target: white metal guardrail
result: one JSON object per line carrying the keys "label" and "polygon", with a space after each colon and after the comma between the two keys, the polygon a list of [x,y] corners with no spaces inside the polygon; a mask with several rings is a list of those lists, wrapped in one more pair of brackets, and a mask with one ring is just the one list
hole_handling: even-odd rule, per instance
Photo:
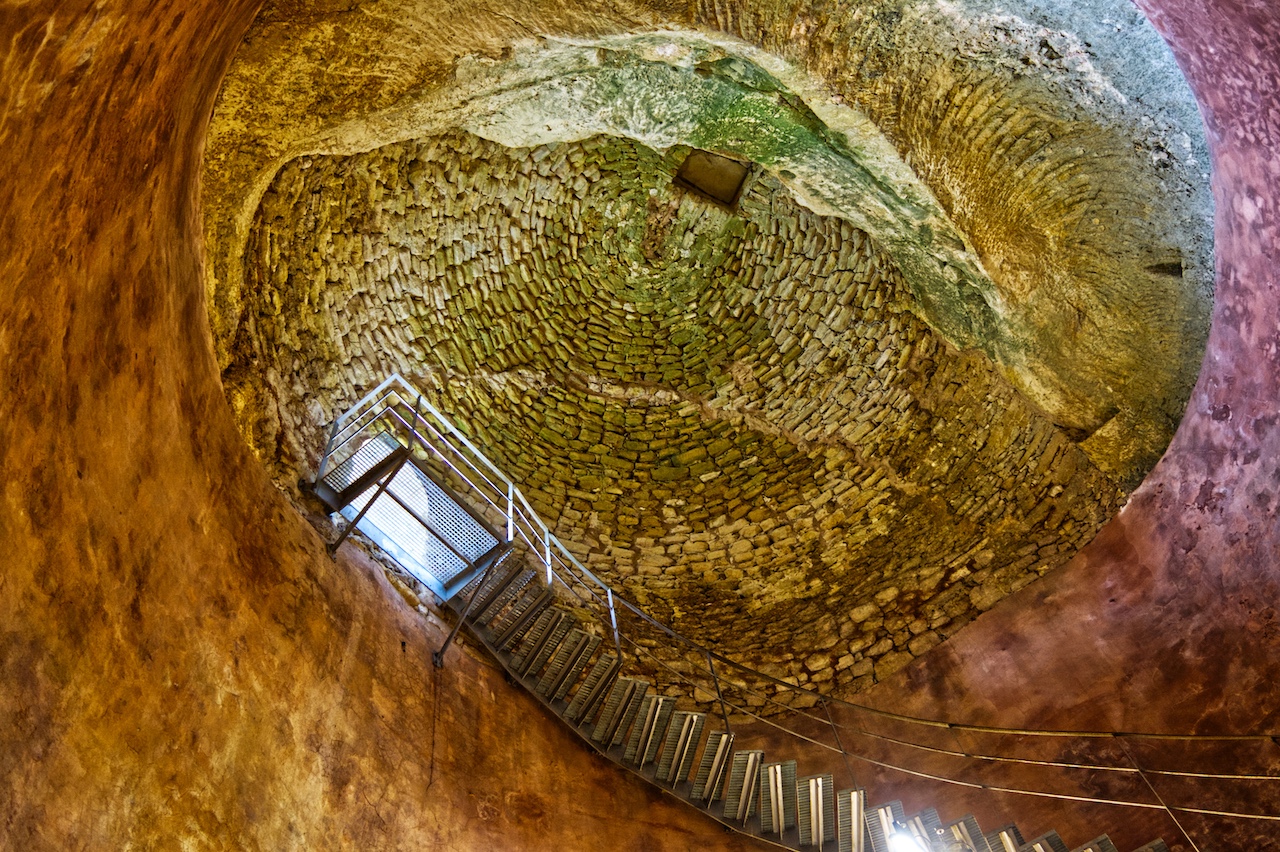
{"label": "white metal guardrail", "polygon": [[[695,703],[718,705],[728,731],[730,717],[752,720],[815,747],[840,754],[847,768],[849,759],[943,783],[1041,797],[1257,820],[1280,820],[1280,815],[1218,810],[1156,802],[994,786],[912,769],[847,749],[840,735],[970,761],[1032,765],[1110,775],[1202,777],[1222,781],[1280,781],[1280,776],[1231,773],[1208,776],[1200,771],[1140,768],[1127,751],[1113,763],[1021,757],[987,752],[958,737],[1007,739],[1102,740],[1235,742],[1274,746],[1280,734],[1209,735],[1099,731],[1056,731],[991,727],[909,716],[834,698],[743,666],[673,630],[613,591],[580,562],[538,516],[519,488],[437,409],[399,375],[390,376],[333,423],[313,485],[316,495],[350,521],[331,551],[358,527],[445,601],[470,585],[514,547],[530,568],[536,568],[564,602],[592,612],[592,619],[611,635],[620,661],[626,652],[649,670],[704,696]],[[914,742],[896,733],[874,730],[875,723],[905,724],[933,742]],[[768,714],[789,713],[826,736],[790,729]],[[654,653],[664,643],[681,650],[682,661]],[[457,625],[464,622],[478,593],[472,595]]]}
{"label": "white metal guardrail", "polygon": [[[444,495],[457,488],[460,506],[480,510],[477,520],[492,532],[494,540],[511,542],[540,563],[549,587],[558,584],[596,601],[606,612],[617,644],[617,610],[612,590],[577,560],[539,517],[523,494],[474,444],[400,375],[390,376],[333,423],[314,484],[317,494],[351,521],[368,502],[377,478],[361,483],[360,478],[371,472],[379,473],[378,464],[387,460],[398,445],[409,451],[408,465],[395,474],[386,490],[392,499],[378,498],[377,505],[368,509],[359,527],[445,601],[478,573],[456,558],[452,560],[440,553],[442,543],[426,529],[414,529],[410,494],[415,487],[424,492],[436,487]],[[413,570],[425,560],[415,559],[405,541],[422,542],[421,551],[447,565],[448,582],[441,583],[438,571]],[[441,539],[466,538],[461,523],[442,531]],[[431,503],[422,496],[415,505],[431,504],[433,514],[444,502]],[[354,495],[347,491],[354,485],[365,485]]]}

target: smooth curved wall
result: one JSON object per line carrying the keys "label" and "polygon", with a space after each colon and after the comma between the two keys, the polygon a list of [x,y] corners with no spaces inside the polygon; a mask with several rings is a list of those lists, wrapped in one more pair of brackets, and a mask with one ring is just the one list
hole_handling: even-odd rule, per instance
{"label": "smooth curved wall", "polygon": [[[204,305],[197,177],[204,131],[219,81],[254,4],[43,3],[0,11],[0,145],[5,165],[0,191],[0,348],[6,368],[0,395],[0,543],[0,845],[16,849],[123,848],[258,849],[316,848],[571,849],[743,848],[743,843],[598,764],[555,726],[527,724],[532,708],[485,665],[460,651],[437,677],[426,662],[440,631],[423,628],[373,566],[346,558],[331,564],[312,529],[275,493],[237,435],[220,389]],[[1280,304],[1275,297],[1280,201],[1280,25],[1268,0],[1208,4],[1170,0],[1142,4],[1173,45],[1204,108],[1214,155],[1219,283],[1209,351],[1190,410],[1168,454],[1116,520],[1073,563],[1004,602],[950,642],[872,693],[885,706],[1011,724],[1240,731],[1271,727],[1276,709],[1280,458]],[[1220,825],[1183,815],[1205,849],[1277,849],[1269,831],[1240,821]],[[949,812],[964,808],[966,798],[885,777],[868,779],[886,797],[896,788]],[[1280,796],[1264,787],[1255,801],[1275,812]]]}
{"label": "smooth curved wall", "polygon": [[255,4],[49,3],[0,10],[0,150],[5,161],[0,193],[0,344],[6,376],[0,387],[0,549],[0,848],[12,850],[129,849],[539,849],[610,848],[742,848],[717,826],[599,762],[558,726],[527,724],[537,703],[506,685],[495,669],[456,649],[439,673],[428,662],[444,633],[409,610],[376,567],[348,556],[333,564],[312,528],[285,503],[239,438],[219,386],[201,285],[198,166],[214,93]]}

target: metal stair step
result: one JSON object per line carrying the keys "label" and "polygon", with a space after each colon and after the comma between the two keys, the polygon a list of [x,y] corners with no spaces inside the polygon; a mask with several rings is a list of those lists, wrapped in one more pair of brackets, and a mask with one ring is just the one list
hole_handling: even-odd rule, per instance
{"label": "metal stair step", "polygon": [[573,628],[557,650],[537,686],[538,693],[553,700],[560,700],[577,679],[600,643],[600,638],[590,634],[580,628]]}
{"label": "metal stair step", "polygon": [[802,777],[797,782],[797,823],[800,845],[821,847],[835,842],[838,821],[836,816],[834,780],[831,774]]}
{"label": "metal stair step", "polygon": [[576,725],[591,719],[608,694],[620,668],[618,658],[613,653],[604,653],[597,660],[577,691],[565,712],[564,717],[571,723]]}
{"label": "metal stair step", "polygon": [[1106,834],[1105,834],[1071,851],[1073,852],[1120,852]]}
{"label": "metal stair step", "polygon": [[511,657],[511,666],[520,677],[525,677],[536,657],[568,613],[558,606],[553,606],[543,613],[520,641],[520,646]]}
{"label": "metal stair step", "polygon": [[1022,845],[1019,852],[1071,852],[1056,830],[1051,830]]}
{"label": "metal stair step", "polygon": [[758,786],[760,798],[760,811],[761,833],[766,834],[780,834],[795,827],[797,806],[797,763],[794,759],[782,762],[768,763],[761,766]]}
{"label": "metal stair step", "polygon": [[640,768],[653,761],[660,746],[676,704],[675,697],[649,694],[642,703],[628,741],[624,759],[635,764]]}
{"label": "metal stair step", "polygon": [[656,773],[657,780],[673,785],[688,779],[705,722],[705,714],[691,711],[675,711],[666,733],[658,761]]}
{"label": "metal stair step", "polygon": [[932,808],[926,808],[907,820],[907,825],[913,825],[927,836],[930,837],[936,836],[937,830],[943,826],[936,809]]}
{"label": "metal stair step", "polygon": [[483,573],[472,578],[458,593],[457,599],[469,599],[479,592],[480,586],[484,578]]}
{"label": "metal stair step", "polygon": [[729,779],[725,790],[724,818],[744,823],[754,813],[760,768],[764,761],[764,752],[760,750],[742,750],[734,753],[729,770]]}
{"label": "metal stair step", "polygon": [[991,852],[1017,852],[1025,842],[1017,826],[1012,823],[985,835]]}
{"label": "metal stair step", "polygon": [[992,852],[982,831],[975,817],[971,813],[943,827],[945,835],[962,843],[977,852]]}
{"label": "metal stair step", "polygon": [[493,590],[491,594],[482,597],[477,603],[475,622],[491,626],[505,610],[535,579],[536,575],[527,569],[522,570],[512,559],[509,572],[505,575],[502,583]]}
{"label": "metal stair step", "polygon": [[696,802],[703,801],[714,801],[719,798],[726,769],[731,758],[734,736],[731,732],[722,730],[713,730],[708,735],[707,741],[703,749],[689,794],[690,799]]}
{"label": "metal stair step", "polygon": [[613,738],[626,710],[630,705],[637,692],[642,696],[647,688],[646,682],[631,677],[616,677],[603,704],[599,718],[592,729],[591,740],[607,748],[612,744]]}
{"label": "metal stair step", "polygon": [[865,809],[866,834],[871,852],[895,852],[890,848],[889,839],[895,831],[896,823],[905,823],[905,814],[901,802],[895,801]]}
{"label": "metal stair step", "polygon": [[1169,852],[1169,849],[1162,839],[1156,839],[1144,845],[1138,849],[1133,852]]}
{"label": "metal stair step", "polygon": [[589,635],[585,644],[566,665],[561,677],[560,683],[550,697],[557,701],[565,700],[572,689],[577,683],[601,644],[602,640],[599,636]]}
{"label": "metal stair step", "polygon": [[493,628],[495,647],[508,652],[520,641],[554,601],[555,595],[550,589],[545,588],[536,594],[526,593],[511,606],[500,621]]}
{"label": "metal stair step", "polygon": [[630,733],[636,722],[640,709],[649,693],[650,684],[646,681],[639,681],[640,687],[634,691],[629,701],[624,704],[618,718],[618,722],[614,733],[609,743],[610,747],[624,746],[627,742]]}
{"label": "metal stair step", "polygon": [[935,808],[928,808],[906,819],[905,824],[913,836],[927,849],[937,837],[942,824]]}
{"label": "metal stair step", "polygon": [[460,592],[461,596],[472,601],[471,608],[472,613],[479,613],[493,597],[500,593],[502,589],[519,571],[515,561],[509,558],[511,550],[500,554],[486,573],[482,572],[466,584]]}
{"label": "metal stair step", "polygon": [[836,796],[837,814],[837,852],[865,852],[869,848],[868,844],[866,814],[866,798],[865,791],[858,789],[846,789],[838,792]]}
{"label": "metal stair step", "polygon": [[547,609],[540,613],[520,639],[518,646],[511,656],[510,661],[510,666],[518,672],[541,644],[558,620],[564,611],[554,607]]}
{"label": "metal stair step", "polygon": [[535,693],[547,698],[557,688],[565,668],[574,654],[590,635],[578,625],[568,628],[564,637],[549,657],[549,661],[535,685]]}
{"label": "metal stair step", "polygon": [[563,642],[569,631],[577,626],[577,620],[570,612],[556,608],[557,617],[552,625],[545,633],[542,639],[523,661],[519,669],[520,677],[537,676]]}

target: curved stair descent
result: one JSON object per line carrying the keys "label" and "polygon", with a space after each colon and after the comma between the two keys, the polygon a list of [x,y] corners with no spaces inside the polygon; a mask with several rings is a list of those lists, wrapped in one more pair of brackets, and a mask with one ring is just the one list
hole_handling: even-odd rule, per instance
{"label": "curved stair descent", "polygon": [[[1013,823],[985,832],[972,814],[945,822],[933,808],[909,816],[899,801],[873,804],[866,790],[846,782],[838,788],[833,772],[805,774],[793,756],[768,754],[734,726],[735,720],[753,720],[795,739],[850,759],[823,697],[742,666],[690,641],[613,592],[556,540],[516,487],[405,380],[393,375],[335,421],[310,490],[347,523],[331,552],[357,529],[401,570],[426,586],[457,615],[457,624],[433,659],[439,666],[458,629],[465,625],[516,681],[599,753],[732,829],[786,849],[879,852],[1119,852],[1105,834],[1071,851],[1055,831],[1027,840]],[[806,718],[830,726],[834,746],[779,725],[775,718],[799,716],[822,700],[828,719]],[[1168,852],[1164,842],[1155,840],[1135,852]],[[732,678],[717,673],[717,665],[732,668]]]}
{"label": "curved stair descent", "polygon": [[[933,808],[908,816],[899,801],[870,805],[865,789],[836,789],[832,774],[802,775],[795,759],[769,760],[761,749],[734,749],[735,735],[713,714],[679,708],[678,698],[656,693],[649,681],[623,671],[616,649],[588,631],[518,559],[504,558],[483,582],[478,577],[450,605],[459,614],[469,608],[466,625],[512,677],[601,754],[735,830],[788,849],[837,850],[841,852],[900,852],[914,848],[890,842],[895,832],[908,834],[921,852],[971,850],[975,852],[1119,852],[1105,834],[1071,851],[1054,830],[1027,841],[1014,823],[985,833],[971,814],[945,824]],[[1166,845],[1157,839],[1134,852],[1168,852]]]}

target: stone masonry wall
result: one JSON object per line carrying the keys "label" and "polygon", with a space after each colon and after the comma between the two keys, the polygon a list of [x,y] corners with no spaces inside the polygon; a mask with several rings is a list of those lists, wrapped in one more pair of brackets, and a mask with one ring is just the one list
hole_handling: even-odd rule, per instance
{"label": "stone masonry wall", "polygon": [[1033,411],[980,354],[950,350],[914,313],[893,262],[847,223],[806,212],[771,176],[755,177],[735,214],[705,202],[671,184],[684,150],[664,154],[618,138],[513,150],[458,132],[347,157],[305,157],[287,164],[265,196],[251,235],[246,292],[255,294],[223,379],[247,439],[283,486],[311,470],[330,419],[393,370],[410,377],[518,483],[553,529],[592,569],[683,632],[779,677],[848,695],[902,667],[1006,595],[1066,560],[1116,511],[1122,494],[1065,434]]}

